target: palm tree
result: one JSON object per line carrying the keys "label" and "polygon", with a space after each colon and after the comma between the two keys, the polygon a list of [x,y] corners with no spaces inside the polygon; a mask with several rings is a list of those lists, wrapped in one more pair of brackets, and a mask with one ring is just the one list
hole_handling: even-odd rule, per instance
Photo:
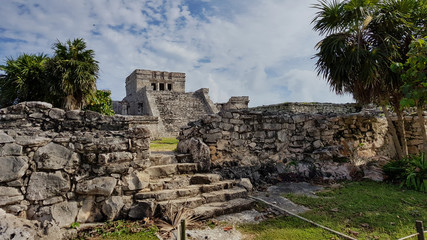
{"label": "palm tree", "polygon": [[49,59],[45,54],[22,54],[16,59],[8,58],[5,65],[0,66],[0,69],[6,73],[0,76],[0,105],[4,107],[5,106],[11,105],[17,102],[38,100],[39,101],[45,101],[48,99],[49,89],[49,79],[46,71],[46,64]]}
{"label": "palm tree", "polygon": [[58,41],[54,46],[55,55],[49,65],[51,69],[53,76],[57,80],[55,88],[57,93],[63,96],[63,107],[68,110],[71,109],[80,109],[85,106],[91,96],[95,95],[96,89],[96,81],[98,77],[99,68],[98,63],[94,58],[94,50],[86,50],[86,44],[84,40],[80,38],[74,40],[73,41],[69,40],[64,44]]}
{"label": "palm tree", "polygon": [[[356,101],[360,103],[377,103],[382,107],[389,124],[398,158],[407,155],[407,147],[403,119],[403,114],[400,107],[400,101],[403,96],[400,88],[403,84],[399,74],[391,71],[390,66],[393,62],[406,62],[406,54],[413,35],[418,35],[425,30],[427,14],[427,0],[348,0],[340,2],[336,0],[329,1],[323,0],[314,6],[318,11],[313,21],[315,31],[326,37],[316,45],[318,53],[314,56],[318,58],[316,65],[318,73],[326,79],[333,90],[338,94],[351,93]],[[398,133],[395,129],[387,105],[392,106],[398,117]]]}

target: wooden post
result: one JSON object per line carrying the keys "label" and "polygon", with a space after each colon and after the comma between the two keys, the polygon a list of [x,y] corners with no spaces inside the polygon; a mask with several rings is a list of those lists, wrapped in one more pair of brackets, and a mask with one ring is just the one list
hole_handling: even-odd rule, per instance
{"label": "wooden post", "polygon": [[186,232],[185,219],[183,219],[181,220],[180,229],[180,240],[185,240],[186,238]]}
{"label": "wooden post", "polygon": [[422,221],[417,220],[416,223],[416,227],[418,235],[418,240],[425,240],[424,232],[423,223]]}

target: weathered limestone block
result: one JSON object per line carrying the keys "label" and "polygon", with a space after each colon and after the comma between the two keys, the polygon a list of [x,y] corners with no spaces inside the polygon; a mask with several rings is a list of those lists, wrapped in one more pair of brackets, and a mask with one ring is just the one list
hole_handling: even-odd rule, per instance
{"label": "weathered limestone block", "polygon": [[292,121],[293,119],[294,123],[298,123],[303,122],[306,120],[306,116],[301,114],[297,115],[292,116]]}
{"label": "weathered limestone block", "polygon": [[122,177],[122,180],[124,184],[124,190],[131,190],[129,191],[140,190],[145,188],[148,186],[150,178],[150,175],[145,173],[141,171],[134,171],[130,174]]}
{"label": "weathered limestone block", "polygon": [[228,142],[230,141],[224,140],[219,140],[217,144],[217,150],[225,150],[230,143]]}
{"label": "weathered limestone block", "polygon": [[221,176],[217,174],[196,174],[192,176],[190,180],[190,184],[194,185],[195,184],[211,184],[217,182],[221,180]]}
{"label": "weathered limestone block", "polygon": [[154,215],[157,204],[156,204],[152,201],[139,201],[133,206],[132,206],[128,214],[129,217],[133,219],[143,219],[147,217],[151,217]]}
{"label": "weathered limestone block", "polygon": [[102,119],[103,115],[97,112],[92,111],[88,110],[86,111],[85,112],[85,116],[86,120],[91,121],[95,121],[101,119]]}
{"label": "weathered limestone block", "polygon": [[0,144],[9,143],[15,142],[15,140],[10,136],[4,133],[0,133]]}
{"label": "weathered limestone block", "polygon": [[8,205],[3,207],[5,208],[2,209],[6,210],[6,212],[16,215],[18,215],[22,212],[27,210],[29,205],[28,203],[24,205],[22,202],[21,203],[17,203],[13,205]]}
{"label": "weathered limestone block", "polygon": [[188,153],[192,155],[192,159],[196,162],[200,164],[201,170],[209,170],[211,164],[209,147],[201,140],[196,138],[192,138],[190,139],[184,140],[179,142],[177,146],[177,151],[181,153]]}
{"label": "weathered limestone block", "polygon": [[70,190],[70,181],[67,175],[60,172],[59,170],[54,173],[36,172],[32,173],[27,189],[26,198],[29,200],[44,200],[55,196],[62,195]]}
{"label": "weathered limestone block", "polygon": [[23,150],[22,146],[14,143],[8,143],[6,144],[0,148],[0,154],[3,156],[21,156],[23,152],[22,150]]}
{"label": "weathered limestone block", "polygon": [[66,118],[72,120],[81,120],[81,111],[79,110],[70,110],[72,111],[67,111],[65,114]]}
{"label": "weathered limestone block", "polygon": [[24,182],[22,178],[20,179],[15,180],[8,182],[7,181],[7,185],[10,187],[22,187],[24,184]]}
{"label": "weathered limestone block", "polygon": [[78,209],[77,202],[72,201],[74,202],[63,202],[53,205],[51,209],[52,219],[56,222],[59,227],[68,227],[75,221],[78,211]]}
{"label": "weathered limestone block", "polygon": [[30,205],[26,213],[27,213],[27,218],[32,220],[36,220],[40,222],[45,223],[51,221],[53,221],[51,213],[51,206],[43,206],[41,207],[37,205]]}
{"label": "weathered limestone block", "polygon": [[37,221],[32,221],[14,216],[5,212],[3,209],[0,209],[0,239],[32,240],[40,239],[42,235]]}
{"label": "weathered limestone block", "polygon": [[220,138],[221,140],[222,134],[223,133],[220,132],[216,133],[206,134],[204,137],[205,142],[208,143],[216,143]]}
{"label": "weathered limestone block", "polygon": [[236,140],[232,141],[232,145],[238,147],[239,147],[245,144],[245,140],[241,139]]}
{"label": "weathered limestone block", "polygon": [[105,215],[107,218],[107,220],[112,220],[116,219],[119,215],[120,212],[124,205],[124,204],[123,200],[121,196],[112,196],[106,200],[102,206],[102,211]]}
{"label": "weathered limestone block", "polygon": [[344,148],[340,145],[336,145],[338,146],[329,146],[315,150],[312,154],[313,158],[317,160],[324,161],[337,160],[346,158],[347,156],[343,155]]}
{"label": "weathered limestone block", "polygon": [[329,179],[338,180],[352,180],[352,178],[353,172],[355,167],[348,163],[325,162],[324,162],[320,163],[316,163],[318,172],[325,180]]}
{"label": "weathered limestone block", "polygon": [[103,172],[105,169],[105,173],[109,173],[126,174],[131,166],[131,162],[122,162],[120,163],[116,163],[108,164],[105,166],[103,166],[100,172]]}
{"label": "weathered limestone block", "polygon": [[34,159],[36,161],[38,169],[49,170],[57,170],[65,168],[66,172],[73,172],[79,163],[80,161],[78,154],[61,145],[53,143],[50,143],[45,146],[40,148],[35,152]]}
{"label": "weathered limestone block", "polygon": [[266,130],[281,130],[282,128],[282,124],[268,123],[264,123],[263,125],[263,129]]}
{"label": "weathered limestone block", "polygon": [[323,145],[322,141],[318,140],[314,142],[313,143],[313,147],[316,149],[323,147]]}
{"label": "weathered limestone block", "polygon": [[16,203],[24,199],[24,197],[18,189],[10,187],[6,187],[0,186],[0,206],[8,205],[11,204]]}
{"label": "weathered limestone block", "polygon": [[127,139],[118,139],[117,137],[113,137],[111,138],[103,138],[102,140],[103,144],[105,141],[105,145],[109,145],[109,150],[113,152],[117,152],[128,151],[129,146],[128,148],[129,143]]}
{"label": "weathered limestone block", "polygon": [[149,130],[150,129],[148,129],[144,127],[136,127],[128,130],[127,133],[128,135],[138,139],[142,139],[149,138],[151,134]]}
{"label": "weathered limestone block", "polygon": [[266,138],[266,134],[265,131],[256,131],[254,134],[254,138],[264,139]]}
{"label": "weathered limestone block", "polygon": [[52,140],[49,138],[42,137],[24,136],[18,136],[14,139],[16,139],[16,143],[23,146],[32,147],[40,147],[45,145],[49,143]]}
{"label": "weathered limestone block", "polygon": [[53,107],[52,104],[46,102],[36,101],[30,101],[26,102],[20,103],[29,108],[37,109],[43,109],[43,110],[52,108]]}
{"label": "weathered limestone block", "polygon": [[110,196],[113,191],[117,183],[116,179],[112,177],[100,177],[84,181],[77,183],[76,192],[79,194],[93,195],[97,195]]}
{"label": "weathered limestone block", "polygon": [[219,126],[222,130],[227,131],[229,131],[232,127],[233,129],[233,125],[228,123],[223,123],[221,122]]}
{"label": "weathered limestone block", "polygon": [[43,205],[50,205],[58,203],[64,201],[64,198],[60,196],[56,196],[45,200],[43,200]]}
{"label": "weathered limestone block", "polygon": [[118,163],[126,161],[131,161],[133,160],[133,156],[132,153],[128,152],[112,152],[114,153],[99,154],[98,159],[99,163],[102,164],[114,163]]}
{"label": "weathered limestone block", "polygon": [[248,191],[252,191],[253,190],[253,186],[249,178],[243,178],[239,180],[238,185],[239,186],[244,188]]}
{"label": "weathered limestone block", "polygon": [[27,164],[28,159],[25,157],[21,157],[9,156],[7,157],[0,157],[0,182],[7,182],[21,178],[25,173],[25,172],[28,168],[28,162]]}
{"label": "weathered limestone block", "polygon": [[33,113],[29,115],[29,118],[40,119],[44,118],[44,114],[39,112],[35,112],[37,113]]}
{"label": "weathered limestone block", "polygon": [[133,138],[131,141],[130,147],[129,149],[133,152],[138,152],[145,151],[149,149],[149,144],[151,143],[147,140],[149,139],[139,139]]}
{"label": "weathered limestone block", "polygon": [[288,140],[287,132],[286,130],[282,130],[277,132],[277,137],[279,141],[283,142],[287,142]]}
{"label": "weathered limestone block", "polygon": [[95,200],[95,196],[91,195],[86,195],[79,210],[76,221],[80,223],[93,222],[99,221],[103,219],[103,217],[101,211],[97,206]]}
{"label": "weathered limestone block", "polygon": [[57,108],[53,108],[49,110],[48,115],[51,118],[56,120],[60,120],[64,119],[65,115],[65,111],[62,109]]}
{"label": "weathered limestone block", "polygon": [[284,166],[285,170],[283,171],[279,171],[279,173],[288,172],[294,173],[300,176],[305,178],[309,178],[314,177],[317,173],[315,164],[314,164],[310,162],[299,162],[298,164],[294,165],[291,164]]}

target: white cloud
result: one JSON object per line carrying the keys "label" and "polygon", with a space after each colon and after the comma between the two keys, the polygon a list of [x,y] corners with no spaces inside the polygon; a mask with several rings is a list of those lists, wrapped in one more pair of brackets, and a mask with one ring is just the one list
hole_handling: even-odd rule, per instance
{"label": "white cloud", "polygon": [[184,0],[141,1],[137,0],[117,1],[99,0],[95,1],[75,0],[71,1],[40,0],[30,3],[23,1],[3,1],[0,19],[0,57],[15,56],[23,52],[52,52],[50,48],[57,38],[62,41],[79,37],[83,37],[87,42],[89,48],[94,49],[101,68],[98,88],[112,90],[113,99],[119,100],[125,96],[124,80],[135,68],[187,72],[187,91],[209,86],[211,97],[214,101],[225,102],[232,95],[250,95],[251,106],[289,101],[305,101],[342,102],[351,101],[350,97],[340,97],[331,92],[324,80],[318,79],[314,70],[314,63],[311,59],[315,52],[314,47],[320,38],[311,29],[310,23],[316,11],[309,6],[317,1],[268,0],[262,1],[249,0],[245,1],[209,0],[198,1]]}

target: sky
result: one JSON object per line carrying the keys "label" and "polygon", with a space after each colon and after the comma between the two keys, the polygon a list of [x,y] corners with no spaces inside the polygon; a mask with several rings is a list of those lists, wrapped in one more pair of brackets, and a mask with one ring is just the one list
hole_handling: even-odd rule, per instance
{"label": "sky", "polygon": [[250,96],[250,106],[256,106],[289,102],[334,102],[338,103],[353,102],[350,95],[340,96],[331,91],[325,80],[317,76],[314,56],[316,52],[315,46],[322,38],[313,30],[311,22],[317,10],[311,7],[317,0],[117,0],[0,0],[0,64],[5,64],[7,57],[15,58],[24,53],[40,53],[53,54],[52,45],[58,41],[64,42],[69,39],[82,38],[87,42],[87,48],[95,50],[95,59],[99,62],[100,70],[97,88],[111,90],[113,100],[121,100],[125,95],[125,79],[134,69],[143,69],[186,73],[186,91],[190,92],[202,88],[210,88],[209,95],[214,102],[227,102],[231,96]]}

